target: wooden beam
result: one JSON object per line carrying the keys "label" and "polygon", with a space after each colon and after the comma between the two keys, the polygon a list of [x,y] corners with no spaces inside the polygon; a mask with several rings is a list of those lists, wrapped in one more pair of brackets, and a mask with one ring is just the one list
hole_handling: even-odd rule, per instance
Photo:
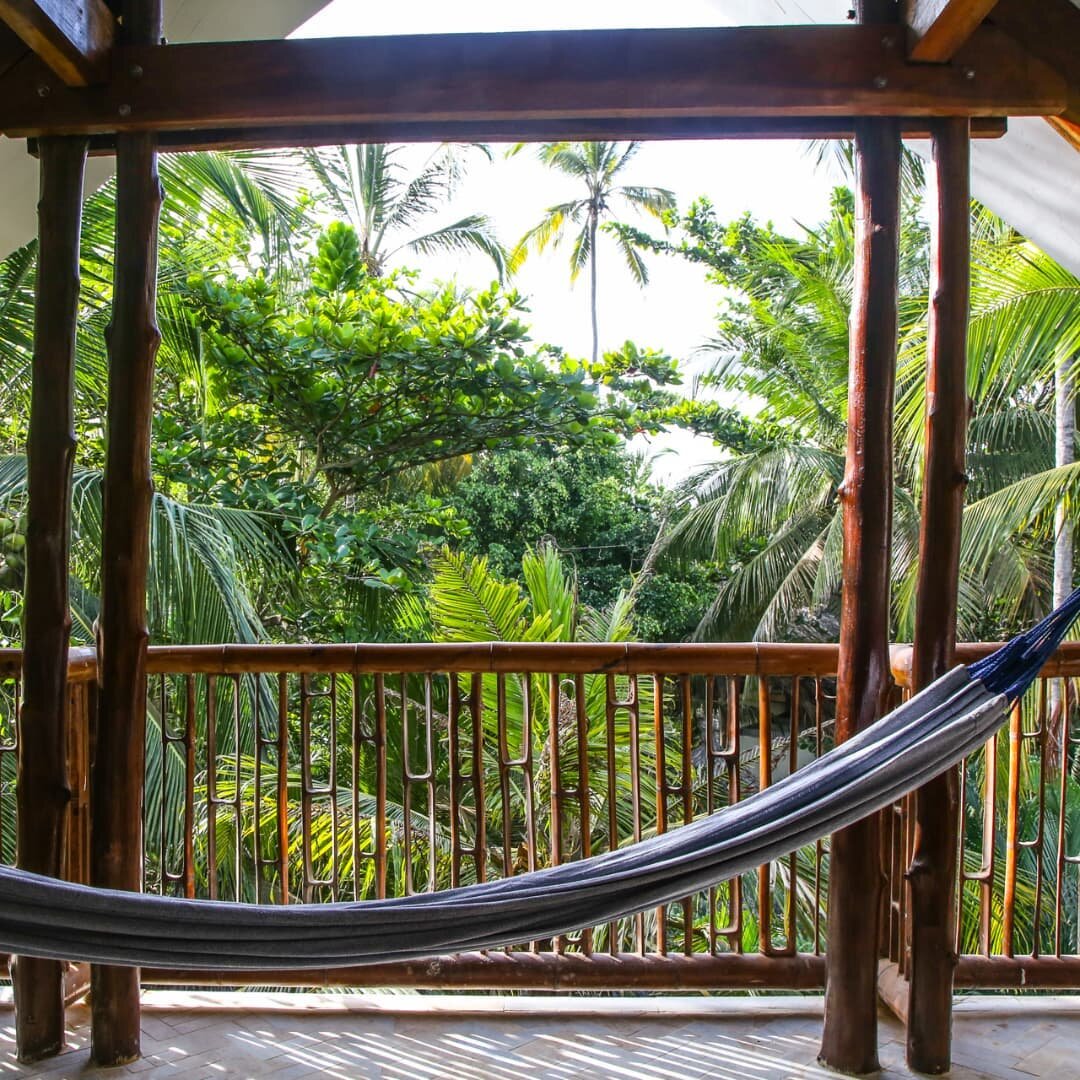
{"label": "wooden beam", "polygon": [[784,989],[819,992],[824,985],[825,965],[823,957],[801,953],[796,955],[747,953],[641,955],[624,951],[615,955],[597,951],[588,956],[578,953],[497,951],[481,953],[469,952],[441,958],[305,971],[287,970],[274,972],[184,971],[173,969],[144,969],[146,985],[222,986],[261,985],[313,987],[419,987],[458,989],[591,991],[604,990],[707,990]]}
{"label": "wooden beam", "polygon": [[[609,120],[601,126],[595,121],[545,121],[521,122],[499,121],[449,124],[423,120],[407,127],[399,125],[394,128],[394,142],[473,141],[514,143],[568,138],[583,141],[611,138],[641,140],[779,140],[838,140],[854,138],[855,119],[775,118],[689,118],[682,120]],[[158,139],[160,152],[240,150],[332,146],[355,143],[376,143],[388,140],[385,126],[344,124],[332,125],[165,132]],[[998,139],[1007,132],[1007,119],[990,117],[972,120],[972,138]],[[924,117],[901,120],[904,139],[930,140],[932,121]],[[90,156],[112,156],[115,152],[116,135],[98,135],[90,138]],[[35,154],[36,139],[29,139],[28,152]]]}
{"label": "wooden beam", "polygon": [[910,32],[910,59],[922,62],[945,63],[951,61],[961,47],[969,40],[992,9],[997,0],[907,0],[907,21]]}
{"label": "wooden beam", "polygon": [[908,1023],[910,988],[908,980],[899,970],[898,964],[882,958],[878,964],[877,986],[879,999],[905,1027]]}
{"label": "wooden beam", "polygon": [[1047,119],[1052,128],[1074,148],[1080,151],[1080,123],[1071,121],[1061,117],[1052,117]]}
{"label": "wooden beam", "polygon": [[0,0],[0,19],[7,23],[66,86],[80,87],[103,81],[107,74],[107,62],[115,36],[115,19],[103,0]]}
{"label": "wooden beam", "polygon": [[[39,240],[35,306],[31,401],[28,440],[28,491],[23,660],[23,703],[18,718],[17,867],[53,877],[62,877],[71,790],[68,767],[68,655],[71,625],[68,590],[72,478],[75,449],[74,420],[75,347],[80,285],[80,245],[86,139],[49,139],[42,142],[40,167]],[[23,1061],[35,1061],[58,1053],[64,1046],[64,1003],[62,965],[57,962],[19,956],[13,964],[18,1057]]]}
{"label": "wooden beam", "polygon": [[30,51],[18,36],[4,23],[0,21],[0,78],[4,75],[17,63],[29,55]]}
{"label": "wooden beam", "polygon": [[539,32],[144,46],[119,49],[111,83],[77,91],[57,85],[40,63],[26,62],[0,82],[0,130],[13,137],[62,132],[97,134],[135,130],[187,131],[336,124],[381,125],[390,141],[399,129],[425,121],[447,126],[463,123],[595,122],[598,136],[609,121],[644,120],[677,123],[692,118],[758,118],[965,115],[969,116],[1052,115],[1064,108],[1064,80],[991,29],[980,30],[966,48],[964,66],[908,64],[896,29],[867,26]]}
{"label": "wooden beam", "polygon": [[[912,690],[918,692],[954,667],[962,518],[966,485],[965,456],[969,409],[966,375],[970,282],[970,151],[968,125],[963,119],[941,120],[934,139],[937,203],[933,224],[926,382],[926,408],[915,630],[912,657]],[[953,979],[955,963],[955,883],[959,844],[959,770],[955,767],[918,790],[915,799],[915,842],[910,870],[911,924],[910,997],[907,1051],[909,1066],[916,1071],[938,1075],[950,1069]]]}
{"label": "wooden beam", "polygon": [[[155,360],[160,340],[156,316],[158,226],[162,199],[154,134],[125,134],[118,139],[116,162],[116,229],[112,315],[107,331],[109,378],[103,506],[101,600],[99,622],[99,697],[92,773],[91,826],[91,883],[97,887],[141,891],[143,858],[142,821],[146,726],[147,584],[152,486],[150,458]],[[140,981],[138,968],[93,965],[91,972],[91,1058],[96,1066],[115,1067],[134,1061],[140,1054]],[[162,0],[124,0],[122,7],[124,40],[135,43],[160,41],[162,29]]]}
{"label": "wooden beam", "polygon": [[[848,428],[845,476],[839,492],[843,515],[843,578],[836,711],[836,742],[848,740],[880,718],[889,688],[889,630],[893,477],[893,401],[898,340],[898,260],[901,139],[897,121],[868,118],[859,122],[856,134],[856,249],[849,352]],[[842,1072],[860,1074],[877,1071],[877,989],[880,894],[883,882],[877,814],[836,833],[831,839],[825,1019],[820,1061]]]}
{"label": "wooden beam", "polygon": [[1074,955],[1062,956],[1023,956],[1019,957],[964,955],[958,959],[955,982],[958,988],[999,989],[1023,991],[1054,989],[1080,990],[1080,958]]}
{"label": "wooden beam", "polygon": [[1061,117],[1075,124],[1080,124],[1080,64],[1077,59],[1080,55],[1080,9],[1069,0],[1040,0],[1036,5],[1027,0],[998,0],[990,19],[994,26],[1005,33],[1029,53],[1053,69],[1066,82],[1066,107]]}

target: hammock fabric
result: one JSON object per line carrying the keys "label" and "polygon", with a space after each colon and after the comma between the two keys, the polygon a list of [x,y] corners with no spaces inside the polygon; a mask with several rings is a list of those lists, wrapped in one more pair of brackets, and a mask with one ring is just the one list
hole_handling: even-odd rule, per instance
{"label": "hammock fabric", "polygon": [[972,667],[958,667],[868,729],[807,766],[752,797],[678,829],[599,856],[522,875],[456,889],[385,900],[320,905],[276,906],[197,901],[91,888],[0,867],[0,951],[48,958],[196,970],[300,970],[412,959],[521,944],[601,924],[674,901],[762,865],[879,810],[954,765],[985,742],[1007,717],[1009,706],[1023,694],[1080,613],[1080,589],[1062,607],[1031,630]]}

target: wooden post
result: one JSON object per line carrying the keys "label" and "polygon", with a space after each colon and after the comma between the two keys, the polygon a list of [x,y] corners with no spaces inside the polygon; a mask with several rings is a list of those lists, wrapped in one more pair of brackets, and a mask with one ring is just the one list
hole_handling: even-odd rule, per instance
{"label": "wooden post", "polygon": [[[87,145],[86,138],[48,138],[41,141],[38,261],[36,288],[32,389],[28,441],[28,490],[23,659],[23,701],[18,727],[17,832],[17,865],[22,869],[55,877],[63,876],[67,814],[71,793],[68,775],[68,654],[71,624],[68,590],[71,491],[75,445],[74,422],[74,364],[80,278],[80,243],[83,182]],[[21,1061],[35,1061],[59,1052],[64,1046],[63,968],[59,962],[17,957],[12,963],[18,1056]]]}
{"label": "wooden post", "polygon": [[[898,325],[898,246],[901,137],[899,123],[890,119],[859,119],[855,139],[856,170],[856,238],[854,288],[850,332],[847,463],[840,494],[843,511],[844,558],[836,726],[836,741],[844,741],[880,718],[889,685],[889,599],[893,482],[893,406]],[[882,883],[878,817],[872,816],[834,835],[831,841],[825,1021],[820,1061],[843,1072],[862,1074],[878,1070],[876,1036],[879,899]]]}
{"label": "wooden post", "polygon": [[[116,227],[113,311],[108,331],[109,387],[104,495],[103,556],[99,642],[100,695],[92,778],[92,881],[95,886],[140,891],[142,882],[142,803],[145,761],[146,678],[146,591],[152,487],[150,457],[154,364],[160,337],[156,322],[156,284],[158,224],[162,196],[157,167],[156,138],[151,133],[117,136]],[[91,975],[92,1059],[98,1066],[117,1066],[136,1059],[140,1054],[139,970],[95,965]],[[122,5],[122,35],[124,44],[153,44],[161,38],[161,0],[127,0]]]}
{"label": "wooden post", "polygon": [[[955,646],[961,532],[965,486],[965,452],[968,412],[966,361],[970,282],[970,154],[968,122],[962,118],[937,121],[933,144],[937,179],[937,210],[932,241],[931,298],[927,353],[925,448],[920,530],[920,557],[912,670],[912,689],[918,691],[952,667]],[[950,1069],[952,996],[955,961],[955,885],[958,851],[959,775],[955,769],[919,789],[915,801],[915,848],[909,875],[912,904],[910,988],[907,1051],[909,1065],[918,1072],[938,1074]]]}

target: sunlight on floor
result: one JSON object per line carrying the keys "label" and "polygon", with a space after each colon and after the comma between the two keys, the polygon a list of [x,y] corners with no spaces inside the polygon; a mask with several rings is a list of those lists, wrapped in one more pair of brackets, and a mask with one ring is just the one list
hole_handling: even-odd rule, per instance
{"label": "sunlight on floor", "polygon": [[[816,1064],[823,1005],[820,998],[679,998],[623,999],[455,997],[448,995],[310,995],[148,992],[144,999],[142,1060],[124,1070],[98,1074],[87,1068],[89,1011],[84,1006],[71,1010],[70,1049],[61,1057],[28,1069],[15,1063],[13,1014],[0,1012],[0,1076],[39,1075],[76,1078],[125,1075],[178,1078],[243,1077],[288,1080],[318,1076],[342,1080],[364,1077],[404,1080],[608,1077],[618,1080],[820,1080],[835,1075]],[[956,1012],[954,1079],[1023,1080],[1078,1075],[1075,1063],[1080,1057],[1080,997],[960,998]],[[910,1077],[903,1065],[903,1029],[890,1017],[882,1015],[880,1033],[884,1078]]]}

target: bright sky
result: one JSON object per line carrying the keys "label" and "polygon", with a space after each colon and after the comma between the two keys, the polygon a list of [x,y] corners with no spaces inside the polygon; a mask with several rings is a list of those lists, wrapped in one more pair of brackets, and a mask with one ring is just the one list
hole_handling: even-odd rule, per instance
{"label": "bright sky", "polygon": [[[540,6],[486,0],[448,4],[443,0],[407,0],[397,5],[335,0],[294,35],[311,37],[514,30],[719,25],[765,21],[843,21],[848,4],[840,0],[676,0],[663,7],[640,0],[549,0]],[[816,167],[803,142],[724,142],[655,142],[644,145],[626,173],[624,183],[666,187],[674,191],[681,208],[703,194],[713,200],[722,221],[747,212],[784,230],[818,222],[827,212],[829,194],[836,178]],[[711,334],[719,291],[705,281],[701,269],[678,259],[651,259],[651,283],[644,291],[636,288],[615,249],[599,244],[599,320],[601,349],[612,349],[629,338],[641,346],[661,349],[685,362],[686,383],[709,362],[698,352]],[[502,242],[510,246],[538,220],[547,206],[575,196],[574,183],[541,166],[527,150],[508,160],[497,146],[493,164],[477,155],[454,205],[439,225],[478,211],[492,216]],[[570,288],[567,245],[530,257],[514,283],[529,300],[535,340],[561,345],[573,354],[587,356],[592,348],[586,275]],[[656,478],[674,481],[717,455],[709,441],[681,434],[651,443]],[[434,276],[486,284],[490,264],[478,257],[421,260],[411,255],[405,260]],[[628,209],[622,220],[647,224]],[[416,148],[418,162],[426,151]]]}

